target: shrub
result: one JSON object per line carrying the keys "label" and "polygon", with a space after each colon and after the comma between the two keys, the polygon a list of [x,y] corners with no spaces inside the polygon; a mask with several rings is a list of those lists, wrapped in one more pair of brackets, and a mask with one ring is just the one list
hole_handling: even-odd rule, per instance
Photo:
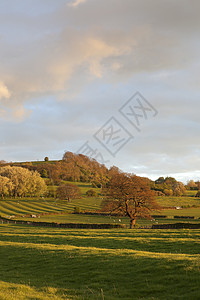
{"label": "shrub", "polygon": [[173,191],[170,189],[165,189],[164,192],[165,195],[168,196],[172,196],[173,195]]}
{"label": "shrub", "polygon": [[92,189],[91,189],[87,191],[86,194],[88,197],[96,197],[97,195],[96,191]]}
{"label": "shrub", "polygon": [[44,178],[48,178],[48,174],[46,169],[43,169],[40,174],[41,174],[41,177]]}
{"label": "shrub", "polygon": [[200,192],[199,190],[195,196],[196,197],[200,197]]}
{"label": "shrub", "polygon": [[152,215],[152,218],[156,219],[157,218],[167,218],[167,216],[165,215]]}
{"label": "shrub", "polygon": [[80,207],[76,206],[75,208],[74,206],[74,212],[75,214],[79,214],[81,211]]}

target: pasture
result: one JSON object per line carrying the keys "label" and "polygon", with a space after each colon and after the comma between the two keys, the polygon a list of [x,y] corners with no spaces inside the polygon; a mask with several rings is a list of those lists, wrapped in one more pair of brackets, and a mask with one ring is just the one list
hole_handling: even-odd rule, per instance
{"label": "pasture", "polygon": [[[0,224],[0,299],[56,299],[121,299],[125,300],[138,299],[199,299],[200,269],[200,245],[199,241],[200,230],[162,230],[142,229],[132,230],[126,229],[94,230],[32,227],[27,225],[5,224]],[[102,201],[99,189],[97,197],[86,197],[86,191],[92,187],[88,184],[76,183],[81,189],[82,195],[81,199],[74,199],[70,203],[52,198],[5,199],[0,201],[0,215],[17,219],[65,223],[102,223],[129,224],[129,218],[123,217],[73,214],[74,208],[78,207],[83,211],[95,211],[99,209]],[[157,197],[163,208],[160,215],[167,215],[167,219],[158,219],[154,221],[146,220],[138,220],[138,226],[149,226],[155,222],[162,223],[178,222],[174,215],[196,217],[192,222],[200,222],[200,198],[195,198],[193,192],[184,197]],[[174,209],[175,206],[183,206],[180,210]],[[181,222],[188,222],[188,219],[181,219]],[[33,214],[37,215],[34,219],[29,216]],[[53,191],[56,187],[49,187]]]}
{"label": "pasture", "polygon": [[[100,189],[96,188],[97,196],[95,197],[86,197],[86,191],[92,188],[91,184],[87,183],[73,183],[80,187],[82,195],[80,199],[74,199],[69,203],[65,200],[60,200],[53,198],[31,198],[5,199],[0,200],[0,216],[7,217],[13,216],[14,219],[21,219],[29,221],[33,219],[29,215],[34,215],[38,216],[33,221],[53,222],[64,223],[100,223],[123,224],[129,226],[129,218],[125,217],[104,216],[92,215],[73,214],[75,207],[76,207],[81,211],[95,211],[100,209],[102,198]],[[163,210],[159,212],[152,212],[153,215],[167,215],[165,219],[156,218],[155,221],[145,220],[138,220],[137,222],[138,226],[150,226],[154,223],[173,223],[178,221],[173,216],[194,216],[194,222],[200,222],[200,199],[194,197],[196,191],[187,191],[187,195],[183,197],[157,197],[157,201],[163,208]],[[49,190],[56,192],[56,186],[48,186]],[[181,222],[188,222],[188,219],[181,219]],[[180,210],[174,208],[178,206],[182,206]]]}
{"label": "pasture", "polygon": [[1,276],[0,287],[0,299],[111,299],[195,299],[199,299],[200,272],[199,274],[200,262],[199,245],[200,230],[127,230],[123,229],[113,230],[83,230],[48,228],[35,228],[23,225],[12,225],[2,224],[0,228],[0,272]]}

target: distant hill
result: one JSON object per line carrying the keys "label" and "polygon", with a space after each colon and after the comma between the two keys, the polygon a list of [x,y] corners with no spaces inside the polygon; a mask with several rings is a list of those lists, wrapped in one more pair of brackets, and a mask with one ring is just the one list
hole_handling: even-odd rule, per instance
{"label": "distant hill", "polygon": [[56,185],[63,181],[84,182],[88,182],[92,183],[94,187],[100,187],[103,183],[107,182],[109,176],[115,169],[118,170],[118,168],[112,167],[109,171],[106,166],[99,163],[95,160],[88,157],[82,154],[75,154],[71,152],[66,152],[64,155],[62,160],[56,160],[48,161],[50,160],[43,161],[21,162],[16,162],[6,163],[4,162],[0,163],[0,166],[10,165],[13,166],[18,166],[26,168],[30,170],[38,171],[43,178],[48,178],[52,180]]}

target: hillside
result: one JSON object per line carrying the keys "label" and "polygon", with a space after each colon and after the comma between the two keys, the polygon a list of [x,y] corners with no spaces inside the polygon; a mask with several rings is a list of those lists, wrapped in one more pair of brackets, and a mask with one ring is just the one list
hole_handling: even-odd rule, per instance
{"label": "hillside", "polygon": [[102,183],[106,182],[108,177],[113,171],[116,167],[112,168],[109,170],[103,165],[99,163],[95,160],[91,159],[87,156],[80,154],[75,154],[71,152],[66,152],[64,155],[62,160],[57,160],[50,161],[48,160],[44,161],[22,162],[12,163],[8,163],[9,165],[14,166],[20,166],[26,168],[30,170],[38,171],[43,178],[49,178],[54,184],[58,185],[62,180],[66,181],[81,182],[89,182],[93,184],[93,186],[101,186]]}

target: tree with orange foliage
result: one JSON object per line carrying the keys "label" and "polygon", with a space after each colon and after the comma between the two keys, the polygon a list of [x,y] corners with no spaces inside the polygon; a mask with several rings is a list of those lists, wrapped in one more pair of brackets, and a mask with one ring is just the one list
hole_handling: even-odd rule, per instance
{"label": "tree with orange foliage", "polygon": [[68,202],[71,202],[72,199],[80,198],[81,194],[80,188],[76,185],[69,183],[65,183],[67,184],[61,184],[57,189],[57,197],[61,200],[68,200]]}
{"label": "tree with orange foliage", "polygon": [[102,211],[113,213],[117,213],[121,215],[128,216],[130,219],[130,228],[134,228],[137,219],[140,218],[152,219],[151,214],[151,210],[158,210],[162,208],[155,202],[155,194],[151,189],[146,179],[135,175],[124,173],[119,173],[113,175],[109,182],[103,189],[104,195],[104,199],[102,203]]}

